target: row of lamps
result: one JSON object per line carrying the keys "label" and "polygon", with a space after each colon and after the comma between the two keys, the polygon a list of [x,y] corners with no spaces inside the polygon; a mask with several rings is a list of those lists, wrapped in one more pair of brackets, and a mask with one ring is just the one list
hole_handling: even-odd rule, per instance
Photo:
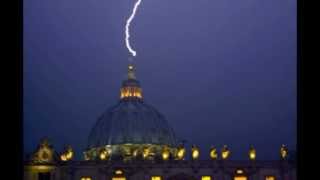
{"label": "row of lamps", "polygon": [[[63,161],[68,161],[72,159],[73,157],[73,151],[71,147],[72,146],[67,146],[63,152],[62,154],[61,152],[60,159]],[[177,148],[176,157],[173,159],[178,160],[184,160],[186,154],[186,150],[184,146],[181,143]],[[105,148],[99,151],[99,159],[102,160],[108,160],[111,155],[111,150],[109,149],[105,149]],[[194,145],[192,145],[191,150],[191,154],[192,160],[196,160],[199,159],[200,153],[200,151],[198,147]],[[231,152],[227,146],[228,145],[224,145],[221,150],[221,157],[223,160],[227,160],[230,156]],[[163,161],[169,160],[170,158],[170,151],[169,147],[165,146],[164,147],[161,156]],[[288,156],[288,148],[284,145],[282,145],[280,149],[280,156],[282,160],[286,159]],[[218,159],[218,152],[217,150],[213,145],[210,149],[210,157],[213,161]],[[255,160],[256,158],[256,151],[254,147],[250,146],[248,153],[248,156],[250,160]],[[145,158],[146,160],[150,153],[150,149],[148,148],[144,148],[142,153],[144,160]],[[136,155],[137,153],[138,152],[133,153]],[[84,159],[88,160],[88,157]]]}

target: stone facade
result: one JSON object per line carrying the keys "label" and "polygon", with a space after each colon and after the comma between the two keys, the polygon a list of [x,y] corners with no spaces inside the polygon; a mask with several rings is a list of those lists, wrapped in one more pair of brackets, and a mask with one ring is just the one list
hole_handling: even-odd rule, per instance
{"label": "stone facade", "polygon": [[142,90],[139,83],[135,78],[133,65],[128,65],[128,79],[124,81],[120,92],[120,102],[104,113],[93,128],[89,136],[89,140],[88,147],[84,153],[84,161],[78,161],[73,160],[74,153],[71,146],[67,146],[64,152],[57,154],[48,141],[44,139],[39,145],[37,149],[25,163],[24,170],[24,179],[27,180],[296,180],[296,170],[295,162],[288,160],[288,152],[285,146],[282,146],[280,152],[281,160],[275,161],[257,161],[255,158],[255,149],[251,147],[249,153],[250,160],[244,161],[233,161],[228,158],[230,153],[226,145],[221,152],[221,158],[218,158],[217,150],[213,147],[210,150],[210,156],[211,160],[198,160],[199,150],[196,146],[192,146],[192,160],[185,160],[185,155],[186,151],[183,144],[177,145],[174,132],[164,117],[154,108],[143,101]]}
{"label": "stone facade", "polygon": [[59,162],[56,164],[30,164],[26,163],[25,168],[25,180],[42,180],[39,173],[47,172],[50,180],[80,180],[85,177],[94,180],[111,180],[117,177],[124,178],[127,180],[152,180],[152,177],[159,176],[163,180],[180,180],[184,179],[201,180],[203,176],[210,176],[212,180],[233,180],[237,177],[246,177],[247,180],[268,180],[268,176],[272,177],[276,180],[296,180],[296,172],[295,163],[286,160],[272,161],[243,161],[221,160],[171,160],[169,161],[156,162],[148,161],[141,161],[123,162],[119,161],[115,162],[111,161],[77,161]]}

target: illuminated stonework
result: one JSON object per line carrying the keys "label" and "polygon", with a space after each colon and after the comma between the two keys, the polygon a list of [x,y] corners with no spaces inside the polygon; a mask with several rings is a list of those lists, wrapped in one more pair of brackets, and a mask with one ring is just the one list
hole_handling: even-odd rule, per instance
{"label": "illuminated stonework", "polygon": [[177,149],[176,156],[177,161],[178,160],[184,160],[184,159],[186,152],[186,151],[183,145],[181,143]]}
{"label": "illuminated stonework", "polygon": [[108,150],[104,148],[100,150],[99,156],[100,160],[107,160],[110,156],[110,151],[108,151]]}
{"label": "illuminated stonework", "polygon": [[282,145],[280,149],[280,155],[282,159],[286,159],[288,155],[288,150],[286,146],[284,145]]}
{"label": "illuminated stonework", "polygon": [[149,158],[152,153],[152,150],[151,152],[150,147],[144,147],[143,150],[143,159],[148,159],[148,156]]}
{"label": "illuminated stonework", "polygon": [[166,160],[165,161],[169,159],[170,157],[170,151],[168,147],[166,146],[163,147],[162,156],[162,160]]}
{"label": "illuminated stonework", "polygon": [[226,145],[224,145],[222,149],[221,154],[222,159],[226,160],[227,159],[228,159],[230,155],[230,151]]}
{"label": "illuminated stonework", "polygon": [[123,173],[123,171],[118,169],[118,170],[115,171],[115,174],[118,175],[122,175]]}
{"label": "illuminated stonework", "polygon": [[152,175],[151,180],[162,180],[162,177],[160,176],[153,176]]}
{"label": "illuminated stonework", "polygon": [[72,147],[69,145],[68,147],[67,145],[64,151],[60,156],[60,159],[63,161],[68,161],[72,159],[73,157],[74,152],[73,151]]}
{"label": "illuminated stonework", "polygon": [[275,176],[269,176],[271,175],[267,176],[266,175],[265,180],[276,180]]}
{"label": "illuminated stonework", "polygon": [[236,172],[236,174],[240,175],[238,174],[244,174],[244,171],[241,169],[237,169]]}
{"label": "illuminated stonework", "polygon": [[256,150],[252,147],[254,146],[251,146],[249,152],[249,159],[251,160],[255,160],[256,158]]}
{"label": "illuminated stonework", "polygon": [[213,146],[212,146],[210,150],[210,157],[212,160],[216,160],[218,157],[217,149]]}
{"label": "illuminated stonework", "polygon": [[112,180],[126,180],[126,178],[124,177],[112,177]]}
{"label": "illuminated stonework", "polygon": [[288,157],[288,149],[284,146],[281,147],[280,152],[281,161],[263,161],[256,158],[256,152],[252,146],[247,153],[243,155],[247,160],[248,155],[250,160],[238,161],[230,159],[230,150],[224,145],[221,152],[221,159],[218,158],[218,153],[216,148],[212,146],[209,153],[205,150],[201,150],[204,160],[200,159],[200,149],[193,145],[190,149],[185,147],[184,142],[177,146],[177,141],[173,130],[169,125],[164,116],[158,112],[155,108],[145,103],[142,97],[142,90],[139,83],[135,77],[133,65],[128,65],[128,77],[122,84],[120,98],[118,103],[105,111],[93,127],[89,135],[88,144],[81,160],[74,159],[75,153],[69,145],[59,155],[52,147],[47,140],[43,140],[33,154],[25,161],[24,170],[24,180],[31,180],[127,180],[220,180],[296,180],[295,173],[295,161],[291,161]]}
{"label": "illuminated stonework", "polygon": [[[126,161],[130,161],[136,159],[153,160],[157,158],[161,159],[163,147],[167,146],[169,153],[175,153],[176,145],[176,140],[175,135],[164,116],[153,107],[145,103],[143,99],[140,83],[135,76],[135,68],[131,63],[128,67],[127,79],[123,80],[120,92],[120,100],[116,105],[107,110],[92,129],[89,138],[87,149],[84,153],[86,160],[94,160],[98,159],[103,160],[111,160],[120,159]],[[107,148],[113,153],[100,152],[100,151]]]}
{"label": "illuminated stonework", "polygon": [[199,148],[198,148],[194,145],[193,145],[191,150],[192,154],[192,158],[193,160],[197,160],[199,158],[200,152]]}
{"label": "illuminated stonework", "polygon": [[236,176],[235,175],[234,180],[247,180],[247,177],[245,176]]}
{"label": "illuminated stonework", "polygon": [[81,179],[79,180],[92,180],[92,178],[90,177],[81,177]]}
{"label": "illuminated stonework", "polygon": [[53,161],[54,159],[54,151],[52,147],[49,143],[48,139],[43,139],[40,143],[35,153],[33,153],[32,158],[32,162],[35,163],[49,163]]}
{"label": "illuminated stonework", "polygon": [[141,88],[135,87],[123,87],[122,89],[121,87],[120,93],[120,97],[121,99],[131,97],[133,97],[141,99],[142,97],[142,92]]}
{"label": "illuminated stonework", "polygon": [[211,176],[203,176],[202,175],[201,180],[211,180]]}
{"label": "illuminated stonework", "polygon": [[135,73],[135,69],[133,65],[129,65],[128,68],[128,78],[127,83],[124,83],[120,90],[120,99],[131,98],[135,98],[142,99],[142,90],[136,80]]}
{"label": "illuminated stonework", "polygon": [[[170,153],[171,154],[175,154],[176,150],[177,151],[175,147],[168,146],[168,145],[146,144],[122,144],[118,145],[108,145],[109,153],[105,153],[107,152],[101,150],[101,149],[105,149],[105,147],[97,148],[92,148],[85,152],[84,151],[85,156],[86,154],[85,159],[90,160],[94,160],[98,159],[103,160],[110,160],[115,159],[127,161],[143,159],[148,160],[146,159],[152,160],[156,158],[156,157],[161,158],[163,158],[163,149],[166,149],[166,158],[169,158]],[[101,152],[104,152],[102,153],[103,159],[101,159]]]}

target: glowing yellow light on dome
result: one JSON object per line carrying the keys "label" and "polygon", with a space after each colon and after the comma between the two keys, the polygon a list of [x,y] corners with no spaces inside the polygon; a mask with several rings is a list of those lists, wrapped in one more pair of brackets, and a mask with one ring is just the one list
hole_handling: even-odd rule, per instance
{"label": "glowing yellow light on dome", "polygon": [[129,93],[127,89],[124,89],[124,97],[128,97],[129,95]]}
{"label": "glowing yellow light on dome", "polygon": [[202,175],[201,180],[211,180],[211,176],[203,176]]}

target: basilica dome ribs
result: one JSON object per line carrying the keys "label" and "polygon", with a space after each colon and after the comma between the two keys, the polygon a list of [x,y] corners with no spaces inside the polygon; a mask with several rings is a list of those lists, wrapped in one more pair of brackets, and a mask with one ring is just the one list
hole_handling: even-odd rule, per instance
{"label": "basilica dome ribs", "polygon": [[152,159],[161,158],[162,150],[169,150],[172,155],[175,153],[177,143],[175,135],[173,130],[164,116],[153,107],[144,102],[142,92],[139,81],[135,78],[135,69],[133,65],[128,65],[128,75],[127,79],[123,81],[120,91],[120,99],[118,103],[106,110],[98,120],[92,129],[89,136],[87,149],[84,153],[87,160],[102,159],[117,159],[121,158],[125,160],[136,159]]}

